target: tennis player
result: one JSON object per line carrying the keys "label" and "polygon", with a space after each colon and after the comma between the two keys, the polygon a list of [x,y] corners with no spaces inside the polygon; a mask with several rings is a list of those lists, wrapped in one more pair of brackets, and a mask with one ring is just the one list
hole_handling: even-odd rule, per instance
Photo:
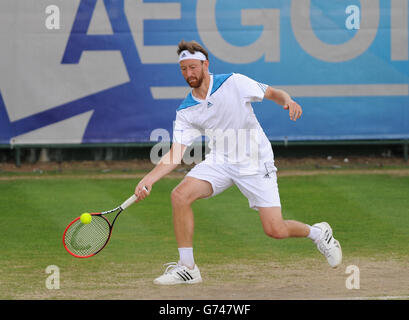
{"label": "tennis player", "polygon": [[[178,262],[168,264],[164,274],[155,279],[154,283],[162,285],[189,284],[202,282],[201,272],[195,263],[193,251],[194,217],[191,205],[196,200],[215,196],[233,185],[237,186],[242,193],[248,200],[250,207],[258,212],[265,235],[275,239],[283,239],[292,237],[309,238],[315,243],[318,249],[326,258],[331,267],[336,267],[342,262],[342,253],[340,244],[333,236],[332,230],[328,223],[322,222],[311,226],[298,221],[283,220],[272,147],[253,111],[251,103],[268,99],[288,110],[290,119],[295,122],[302,115],[302,109],[285,91],[276,89],[238,73],[222,74],[210,74],[209,68],[208,52],[195,41],[187,42],[181,40],[177,50],[181,72],[186,81],[192,89],[176,111],[172,146],[169,152],[161,158],[160,162],[136,185],[135,192],[140,201],[149,195],[155,183],[173,170],[181,163],[184,152],[196,139],[206,135],[209,139],[210,152],[206,155],[204,160],[195,166],[171,193],[174,230],[179,252]],[[144,185],[149,191],[143,190]]]}

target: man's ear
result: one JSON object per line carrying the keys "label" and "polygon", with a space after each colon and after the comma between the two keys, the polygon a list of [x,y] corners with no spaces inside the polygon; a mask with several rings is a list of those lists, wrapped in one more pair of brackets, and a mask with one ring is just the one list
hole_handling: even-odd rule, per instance
{"label": "man's ear", "polygon": [[205,67],[208,72],[209,66],[209,60],[204,60],[206,61],[202,61],[203,66]]}

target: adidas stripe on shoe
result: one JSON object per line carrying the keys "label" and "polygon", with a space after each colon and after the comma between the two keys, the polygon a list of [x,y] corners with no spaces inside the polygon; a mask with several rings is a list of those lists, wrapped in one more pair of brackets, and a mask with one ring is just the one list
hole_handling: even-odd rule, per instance
{"label": "adidas stripe on shoe", "polygon": [[341,247],[339,243],[333,236],[333,232],[330,226],[327,222],[323,222],[312,225],[320,229],[321,229],[321,233],[320,238],[316,241],[317,249],[326,257],[328,262],[331,267],[335,268],[341,264],[342,260],[342,251]]}
{"label": "adidas stripe on shoe", "polygon": [[171,262],[163,265],[167,267],[163,275],[160,276],[153,281],[155,284],[162,285],[186,284],[191,284],[198,283],[202,282],[200,271],[196,264],[193,269],[190,269],[185,266],[179,264],[175,262]]}

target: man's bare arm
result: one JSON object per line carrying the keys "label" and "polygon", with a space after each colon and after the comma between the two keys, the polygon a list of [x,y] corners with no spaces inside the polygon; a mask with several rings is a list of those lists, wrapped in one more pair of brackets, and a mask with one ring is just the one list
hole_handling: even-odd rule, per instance
{"label": "man's bare arm", "polygon": [[302,112],[302,108],[296,102],[292,100],[291,96],[286,92],[284,90],[272,88],[273,87],[269,86],[266,91],[264,97],[265,98],[271,100],[280,105],[282,105],[285,110],[289,110],[290,119],[294,121],[296,121],[301,116]]}
{"label": "man's bare arm", "polygon": [[[183,156],[188,146],[174,142],[169,152],[164,155],[159,162],[138,184],[135,189],[135,194],[138,198],[138,201],[144,199],[150,192],[154,183],[155,183],[168,174],[174,170],[182,161]],[[146,185],[148,192],[142,188]]]}

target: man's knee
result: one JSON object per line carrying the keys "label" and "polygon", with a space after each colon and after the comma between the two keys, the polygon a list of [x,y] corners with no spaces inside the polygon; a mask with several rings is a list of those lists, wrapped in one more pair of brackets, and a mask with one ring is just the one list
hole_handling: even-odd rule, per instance
{"label": "man's knee", "polygon": [[287,227],[286,222],[282,219],[281,208],[277,207],[272,208],[259,208],[259,212],[262,223],[263,229],[265,234],[270,237],[276,239],[283,239],[289,236]]}
{"label": "man's knee", "polygon": [[190,205],[196,200],[210,196],[212,193],[212,187],[210,183],[206,181],[203,181],[188,177],[183,180],[179,185],[175,187],[171,193],[172,206],[183,206]]}
{"label": "man's knee", "polygon": [[190,205],[191,202],[190,201],[188,196],[186,192],[184,192],[182,188],[178,187],[177,187],[173,189],[171,193],[171,198],[172,204],[173,206],[177,206]]}
{"label": "man's knee", "polygon": [[264,226],[264,233],[268,236],[275,239],[284,239],[288,237],[288,233],[287,229],[284,224],[284,226],[279,227],[271,226]]}

